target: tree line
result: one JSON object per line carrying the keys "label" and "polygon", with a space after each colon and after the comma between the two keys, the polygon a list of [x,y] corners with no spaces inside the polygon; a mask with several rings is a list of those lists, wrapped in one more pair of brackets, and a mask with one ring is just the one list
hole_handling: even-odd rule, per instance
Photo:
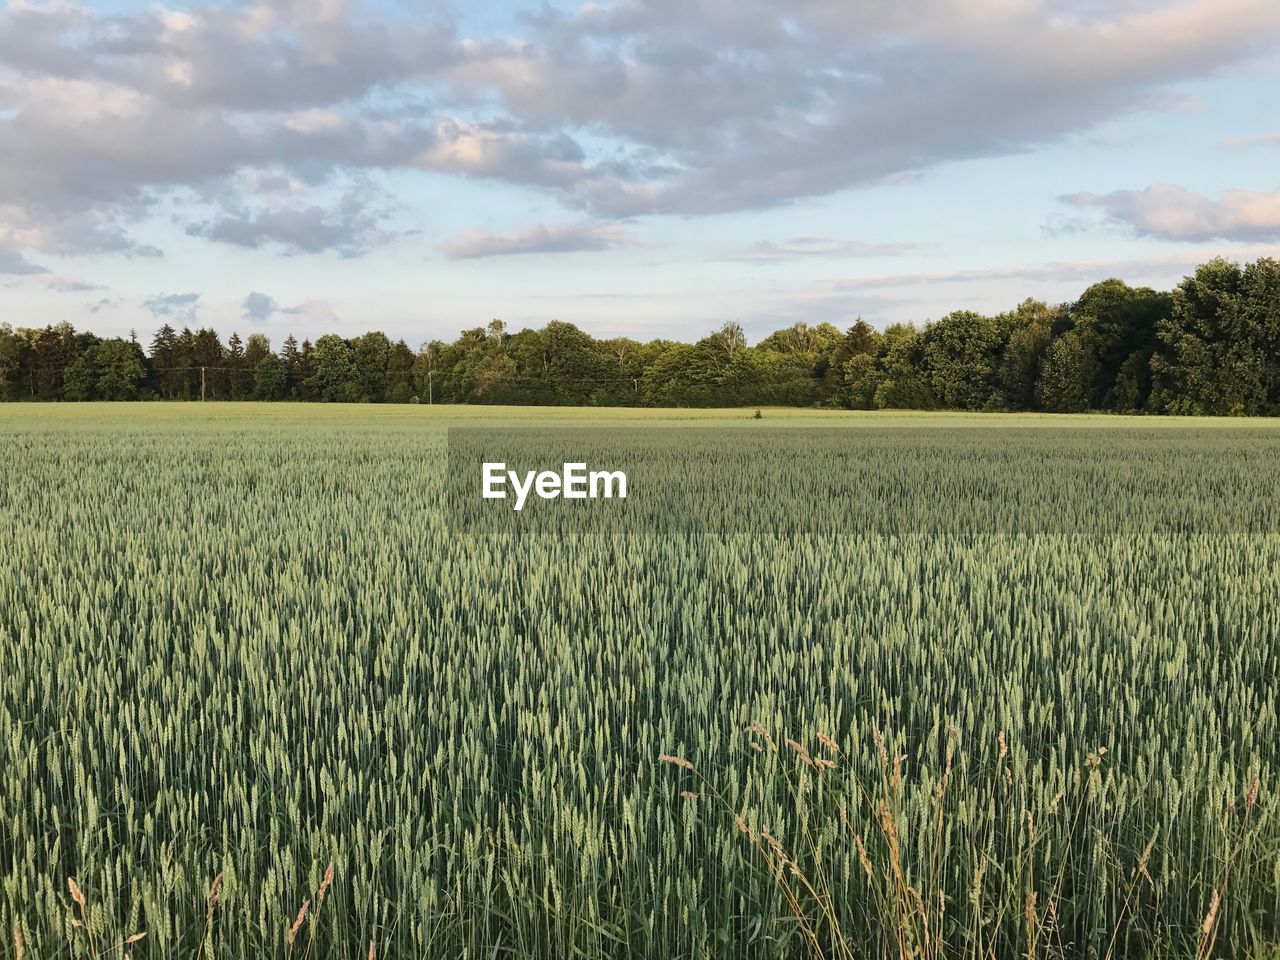
{"label": "tree line", "polygon": [[7,400],[213,400],[629,406],[825,406],[855,409],[923,409],[1141,412],[1204,415],[1280,415],[1280,261],[1265,258],[1243,265],[1220,259],[1202,265],[1171,292],[1132,287],[1117,278],[1093,284],[1075,302],[1053,305],[1031,299],[998,316],[960,310],[923,325],[893,324],[881,332],[860,319],[843,331],[830,323],[794,324],[750,346],[735,322],[693,343],[625,338],[598,340],[571,324],[555,321],[540,329],[509,332],[501,321],[463,331],[454,342],[430,341],[417,351],[376,331],[350,339],[331,334],[300,342],[290,335],[276,352],[261,332],[222,341],[214,330],[161,328],[146,349],[134,338],[100,338],[63,323],[30,330],[0,323],[0,398]]}

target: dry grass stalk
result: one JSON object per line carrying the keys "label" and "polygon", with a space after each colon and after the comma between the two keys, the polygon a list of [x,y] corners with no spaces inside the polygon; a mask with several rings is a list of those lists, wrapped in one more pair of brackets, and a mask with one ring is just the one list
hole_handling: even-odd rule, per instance
{"label": "dry grass stalk", "polygon": [[204,927],[202,931],[200,946],[197,952],[197,960],[203,957],[205,950],[215,910],[220,898],[223,879],[223,873],[220,871],[211,882],[207,893],[206,904],[206,915]]}
{"label": "dry grass stalk", "polygon": [[802,761],[811,767],[815,766],[814,762],[807,749],[803,745],[792,739],[786,739],[785,744],[798,754]]}
{"label": "dry grass stalk", "polygon": [[663,754],[658,757],[659,761],[677,766],[678,767],[692,771],[694,768],[693,764],[688,760],[672,755]]}
{"label": "dry grass stalk", "polygon": [[1213,942],[1215,938],[1215,928],[1218,917],[1221,901],[1219,890],[1214,889],[1211,895],[1209,907],[1202,923],[1200,937],[1195,960],[1202,960],[1211,956]]}
{"label": "dry grass stalk", "polygon": [[1024,912],[1026,927],[1027,948],[1026,953],[1026,960],[1034,960],[1036,951],[1037,928],[1036,924],[1037,914],[1036,910],[1038,894],[1035,890],[1028,895]]}
{"label": "dry grass stalk", "polygon": [[207,912],[210,917],[219,900],[223,878],[222,872],[219,872],[214,878],[210,885],[207,896]]}
{"label": "dry grass stalk", "polygon": [[289,929],[286,936],[287,943],[291,946],[294,944],[297,934],[305,920],[312,900],[307,899],[302,904],[292,925]]}

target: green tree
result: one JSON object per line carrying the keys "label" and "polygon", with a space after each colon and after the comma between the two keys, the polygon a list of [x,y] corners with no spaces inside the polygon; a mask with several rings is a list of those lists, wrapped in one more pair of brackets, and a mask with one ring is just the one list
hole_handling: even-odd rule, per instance
{"label": "green tree", "polygon": [[703,406],[708,405],[712,392],[705,358],[695,345],[683,343],[666,343],[647,366],[641,380],[641,395],[645,405],[674,407]]}
{"label": "green tree", "polygon": [[541,342],[545,357],[544,372],[553,384],[555,403],[583,404],[587,401],[601,379],[607,376],[607,368],[591,337],[571,323],[552,321],[541,332]]}
{"label": "green tree", "polygon": [[1244,300],[1242,321],[1253,351],[1261,357],[1262,363],[1261,377],[1266,398],[1259,406],[1259,412],[1274,415],[1280,414],[1280,260],[1273,258],[1263,258],[1246,266],[1242,286]]}
{"label": "green tree", "polygon": [[726,321],[722,327],[708,338],[708,346],[715,350],[723,352],[725,365],[731,363],[736,355],[747,347],[746,337],[741,325],[735,321]]}
{"label": "green tree", "polygon": [[91,348],[98,371],[97,394],[100,399],[112,401],[126,401],[138,399],[140,390],[146,379],[146,372],[143,355],[137,343],[120,339],[104,340]]}
{"label": "green tree", "polygon": [[354,402],[360,397],[354,380],[356,373],[354,368],[351,345],[340,336],[330,334],[319,337],[312,350],[310,359],[314,372],[308,381],[308,391],[315,399],[325,402]]}
{"label": "green tree", "polygon": [[63,389],[64,399],[75,402],[92,401],[98,399],[97,386],[100,373],[92,348],[76,358],[63,372]]}
{"label": "green tree", "polygon": [[935,409],[939,404],[925,376],[924,334],[912,324],[894,324],[886,328],[882,335],[879,363],[886,376],[877,387],[874,400],[877,409]]}
{"label": "green tree", "polygon": [[297,353],[296,368],[290,377],[291,390],[296,399],[304,401],[313,401],[319,399],[315,392],[315,381],[314,348],[309,339],[304,339]]}
{"label": "green tree", "polygon": [[934,395],[943,406],[971,410],[981,410],[1000,403],[1001,397],[997,374],[1007,337],[1004,324],[994,318],[970,311],[957,311],[926,327],[923,339],[923,350],[927,379]]}
{"label": "green tree", "polygon": [[151,360],[155,373],[154,387],[159,396],[164,399],[173,399],[180,395],[180,372],[177,368],[183,365],[181,361],[179,339],[173,327],[166,323],[156,333],[151,344]]}
{"label": "green tree", "polygon": [[1238,264],[1219,258],[1199,267],[1193,276],[1188,277],[1173,291],[1171,315],[1159,326],[1161,347],[1152,364],[1159,383],[1154,390],[1156,405],[1178,414],[1258,414],[1268,407],[1266,339],[1252,322],[1252,314],[1246,287],[1246,273]]}
{"label": "green tree", "polygon": [[276,401],[285,399],[288,395],[288,375],[285,362],[274,354],[268,353],[258,361],[255,371],[254,398],[261,401]]}
{"label": "green tree", "polygon": [[8,323],[0,322],[0,400],[6,401],[17,399],[21,392],[19,377],[24,349],[22,339],[16,334]]}
{"label": "green tree", "polygon": [[357,398],[362,402],[380,403],[385,399],[387,386],[387,370],[391,354],[391,343],[384,333],[371,330],[351,342],[351,358],[353,381]]}
{"label": "green tree", "polygon": [[227,343],[225,363],[228,369],[226,379],[228,397],[233,400],[245,400],[251,391],[251,368],[248,364],[243,343],[237,332],[233,332]]}
{"label": "green tree", "polygon": [[128,401],[138,399],[140,386],[145,382],[146,372],[141,351],[136,343],[120,339],[111,339],[98,342],[87,348],[64,372],[66,400],[77,401],[103,400],[112,401]]}
{"label": "green tree", "polygon": [[177,349],[174,366],[175,395],[182,399],[190,399],[198,396],[199,386],[199,371],[195,369],[196,345],[196,335],[187,326],[177,336]]}
{"label": "green tree", "polygon": [[1061,316],[1061,310],[1038,301],[1026,300],[1007,317],[1006,322],[1010,331],[1000,362],[996,378],[1003,404],[1007,409],[1018,410],[1034,409],[1035,404],[1035,387],[1041,373],[1045,357],[1052,342],[1054,326]]}
{"label": "green tree", "polygon": [[843,377],[844,405],[851,409],[860,410],[875,409],[877,392],[887,377],[874,356],[867,354],[854,354],[845,362]]}
{"label": "green tree", "polygon": [[597,351],[601,357],[600,364],[602,379],[592,397],[592,403],[624,406],[638,404],[640,397],[639,388],[646,364],[656,353],[651,344],[643,344],[631,338],[615,338],[597,343]]}
{"label": "green tree", "polygon": [[1037,406],[1043,410],[1053,412],[1083,412],[1091,409],[1097,366],[1097,362],[1087,330],[1078,327],[1057,338],[1049,346],[1035,392]]}
{"label": "green tree", "polygon": [[[1171,315],[1171,296],[1146,288],[1132,288],[1121,280],[1113,278],[1090,286],[1068,310],[1073,325],[1087,327],[1096,361],[1092,406],[1099,409],[1137,409],[1144,404],[1150,389],[1150,360],[1158,344],[1158,326]],[[1123,391],[1123,404],[1116,391]]]}
{"label": "green tree", "polygon": [[245,363],[248,370],[256,372],[259,363],[271,353],[270,341],[266,335],[261,333],[252,333],[247,339],[245,345]]}
{"label": "green tree", "polygon": [[810,354],[816,356],[827,350],[834,350],[845,336],[830,323],[823,323],[812,326],[803,322],[798,322],[789,327],[775,332],[764,338],[757,346],[782,353]]}
{"label": "green tree", "polygon": [[441,372],[441,360],[447,346],[438,340],[434,340],[421,345],[413,366],[413,376],[419,399],[424,402],[434,402],[436,398],[436,375]]}
{"label": "green tree", "polygon": [[414,378],[415,355],[403,339],[392,345],[387,367],[385,401],[392,403],[408,403],[413,401],[416,396]]}
{"label": "green tree", "polygon": [[756,347],[739,350],[729,364],[717,374],[711,394],[705,401],[708,406],[809,406],[817,401],[820,382],[812,376],[811,358],[804,354],[790,353]]}
{"label": "green tree", "polygon": [[830,397],[842,396],[846,402],[851,395],[845,390],[849,359],[864,356],[874,357],[880,350],[881,335],[869,324],[860,317],[846,332],[829,354],[823,376],[825,393]]}
{"label": "green tree", "polygon": [[[207,399],[214,400],[228,399],[230,393],[226,353],[218,335],[213,329],[203,328],[196,331],[193,336],[192,357],[193,366],[204,369],[205,395]],[[200,371],[196,370],[196,389],[198,392]]]}
{"label": "green tree", "polygon": [[283,342],[280,357],[284,365],[289,395],[293,395],[298,386],[305,377],[301,373],[301,353],[296,338],[289,334]]}
{"label": "green tree", "polygon": [[57,400],[63,397],[63,374],[94,340],[91,336],[88,343],[82,343],[71,324],[64,322],[37,330],[18,330],[18,336],[26,339],[26,348],[23,352],[27,360],[25,394],[32,399],[45,400]]}

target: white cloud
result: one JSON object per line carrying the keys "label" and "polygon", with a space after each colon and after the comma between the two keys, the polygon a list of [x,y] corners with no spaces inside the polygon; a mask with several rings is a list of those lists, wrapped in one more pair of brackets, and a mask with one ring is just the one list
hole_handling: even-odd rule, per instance
{"label": "white cloud", "polygon": [[[0,208],[18,208],[29,229],[19,254],[100,251],[152,254],[131,233],[169,197],[216,196],[218,209],[183,224],[195,235],[237,244],[352,255],[388,239],[389,204],[358,209],[330,198],[342,183],[394,169],[481,178],[538,189],[602,222],[651,213],[696,215],[773,206],[902,177],[957,159],[1017,153],[1154,105],[1168,108],[1179,85],[1274,53],[1280,40],[1280,7],[1271,0],[922,0],[914,4],[852,3],[847,0],[617,0],[567,11],[540,5],[510,37],[462,37],[443,2],[392,5],[356,0],[187,0],[180,8],[107,14],[84,4],[11,2],[0,11]],[[245,188],[250,171],[269,171],[302,188],[289,203],[269,203]],[[608,243],[599,233],[578,242]]]}
{"label": "white cloud", "polygon": [[68,293],[81,293],[98,291],[106,289],[103,285],[95,282],[58,277],[54,277],[47,281],[48,288],[57,292]]}
{"label": "white cloud", "polygon": [[779,242],[771,241],[761,241],[743,246],[724,255],[721,259],[753,263],[774,263],[788,260],[818,258],[864,258],[900,256],[918,248],[916,244],[895,242],[874,242],[852,239],[843,239],[819,236],[797,236]]}
{"label": "white cloud", "polygon": [[[194,322],[201,295],[197,292],[176,294],[160,294],[149,297],[143,302],[143,306],[155,317],[169,319],[179,322],[189,324]],[[107,305],[111,301],[101,300],[99,306]]]}
{"label": "white cloud", "polygon": [[218,204],[218,213],[210,220],[189,225],[188,234],[232,245],[250,248],[276,247],[287,254],[318,253],[331,250],[346,258],[357,257],[392,240],[397,235],[379,226],[386,215],[379,205],[380,198],[375,190],[358,185],[333,202],[308,202],[290,199],[265,204],[232,197]]}
{"label": "white cloud", "polygon": [[1102,195],[1083,193],[1066,196],[1062,200],[1079,207],[1099,208],[1110,221],[1126,225],[1139,235],[1174,241],[1196,241],[1219,240],[1254,242],[1280,240],[1280,191],[1264,192],[1229,190],[1215,198],[1191,191],[1174,184],[1158,183],[1141,190],[1123,190]]}
{"label": "white cloud", "polygon": [[496,234],[480,230],[467,231],[441,244],[440,250],[451,259],[475,259],[500,256],[608,250],[637,244],[617,226],[582,224],[556,224],[552,225],[536,225],[514,233]]}
{"label": "white cloud", "polygon": [[1228,138],[1223,145],[1231,149],[1244,149],[1262,146],[1275,146],[1280,145],[1280,131],[1256,134],[1247,136]]}
{"label": "white cloud", "polygon": [[770,0],[689,0],[679,5],[637,2],[585,7],[573,15],[544,10],[538,33],[525,41],[470,45],[452,73],[461,83],[497,90],[510,114],[535,131],[584,129],[613,139],[627,160],[651,164],[643,177],[601,176],[589,157],[582,176],[566,192],[567,198],[600,215],[632,215],[649,212],[705,213],[775,205],[965,158],[1008,154],[1085,129],[1151,104],[1173,84],[1273,50],[1280,32],[1280,8],[1268,0],[1081,4],[1038,0],[929,0],[909,5],[820,0],[799,4]]}
{"label": "white cloud", "polygon": [[252,291],[242,303],[244,319],[254,323],[266,323],[278,316],[301,317],[310,322],[334,324],[338,321],[337,313],[328,302],[319,300],[308,300],[291,307],[282,306],[275,298],[257,291]]}

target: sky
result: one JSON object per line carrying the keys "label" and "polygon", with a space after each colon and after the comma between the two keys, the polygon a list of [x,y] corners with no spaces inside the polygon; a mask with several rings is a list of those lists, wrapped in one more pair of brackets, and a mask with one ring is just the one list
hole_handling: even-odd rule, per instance
{"label": "sky", "polygon": [[0,322],[23,328],[64,321],[99,334],[149,337],[161,323],[283,338],[381,330],[414,346],[501,318],[511,330],[564,319],[595,335],[696,339],[733,320],[753,339],[797,322],[925,322],[957,309],[1006,311],[1028,296],[1063,303],[1106,276],[1168,289],[1205,259],[1280,256],[1280,11],[1274,0],[659,0],[551,3],[360,0],[80,0],[0,1]]}

